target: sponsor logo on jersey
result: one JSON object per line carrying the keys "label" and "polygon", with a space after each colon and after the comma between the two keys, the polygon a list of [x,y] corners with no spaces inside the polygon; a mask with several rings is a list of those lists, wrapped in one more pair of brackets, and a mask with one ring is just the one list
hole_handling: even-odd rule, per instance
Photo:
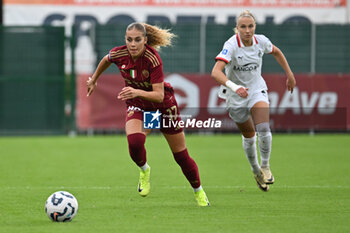
{"label": "sponsor logo on jersey", "polygon": [[225,55],[229,52],[228,51],[227,49],[223,49],[222,52],[223,55]]}
{"label": "sponsor logo on jersey", "polygon": [[233,70],[240,71],[251,71],[256,70],[259,66],[259,64],[255,63],[250,63],[246,64],[242,66],[238,66],[234,65]]}
{"label": "sponsor logo on jersey", "polygon": [[141,108],[133,106],[129,106],[127,112],[141,111],[143,111]]}
{"label": "sponsor logo on jersey", "polygon": [[148,88],[152,87],[152,84],[151,83],[146,81],[142,82],[137,82],[135,79],[135,81],[131,79],[125,78],[124,77],[125,82],[129,84],[130,85],[134,85],[140,88]]}

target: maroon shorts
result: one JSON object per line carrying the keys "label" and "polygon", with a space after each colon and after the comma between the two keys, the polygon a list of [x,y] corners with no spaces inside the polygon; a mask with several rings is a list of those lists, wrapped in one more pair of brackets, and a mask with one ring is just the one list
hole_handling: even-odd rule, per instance
{"label": "maroon shorts", "polygon": [[160,130],[162,133],[169,134],[176,134],[182,132],[183,132],[183,128],[179,127],[178,122],[182,120],[181,119],[177,103],[174,101],[169,107],[141,109],[140,107],[133,106],[131,105],[127,106],[126,111],[126,122],[132,119],[136,119],[140,120],[144,122],[144,112],[156,112],[158,109],[160,114],[161,112],[160,121]]}

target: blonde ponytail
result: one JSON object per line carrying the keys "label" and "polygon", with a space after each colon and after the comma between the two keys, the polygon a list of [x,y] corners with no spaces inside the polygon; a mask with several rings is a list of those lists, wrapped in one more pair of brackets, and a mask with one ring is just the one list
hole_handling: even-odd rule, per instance
{"label": "blonde ponytail", "polygon": [[161,49],[160,48],[160,47],[164,47],[171,46],[173,38],[177,36],[169,31],[171,30],[169,29],[163,29],[156,26],[151,25],[144,23],[143,24],[146,30],[146,35],[148,39],[147,44],[157,50]]}

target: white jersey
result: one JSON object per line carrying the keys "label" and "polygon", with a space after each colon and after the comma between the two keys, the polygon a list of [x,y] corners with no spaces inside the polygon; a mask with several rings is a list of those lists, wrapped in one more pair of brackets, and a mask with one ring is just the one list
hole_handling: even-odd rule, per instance
{"label": "white jersey", "polygon": [[238,34],[236,34],[227,40],[223,46],[223,50],[217,55],[216,60],[223,60],[226,64],[225,69],[225,73],[228,79],[236,84],[249,88],[248,92],[253,93],[260,90],[267,90],[267,87],[265,81],[261,75],[262,63],[262,58],[264,53],[269,53],[273,52],[273,46],[271,42],[268,38],[263,35],[255,34],[253,37],[253,42],[252,46],[245,47]]}

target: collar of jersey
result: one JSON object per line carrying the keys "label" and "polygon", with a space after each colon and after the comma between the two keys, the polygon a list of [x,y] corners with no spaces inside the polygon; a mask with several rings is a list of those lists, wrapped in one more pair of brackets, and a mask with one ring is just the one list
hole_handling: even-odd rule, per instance
{"label": "collar of jersey", "polygon": [[131,56],[129,52],[128,51],[129,58],[130,60],[128,64],[126,65],[125,70],[132,69],[138,66],[136,65],[141,62],[139,61],[143,59],[142,58],[144,55],[147,48],[143,51],[143,52],[138,58],[136,61],[133,61]]}
{"label": "collar of jersey", "polygon": [[[239,47],[246,47],[241,40],[238,33],[236,34],[237,42]],[[253,44],[251,45],[254,45],[258,43],[254,34],[252,40],[253,38]]]}

